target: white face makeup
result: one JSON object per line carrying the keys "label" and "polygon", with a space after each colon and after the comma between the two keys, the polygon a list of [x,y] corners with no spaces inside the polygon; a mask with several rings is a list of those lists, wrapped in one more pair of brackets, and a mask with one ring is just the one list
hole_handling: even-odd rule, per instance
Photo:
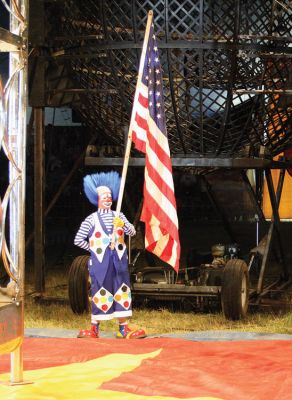
{"label": "white face makeup", "polygon": [[98,208],[103,209],[110,209],[112,204],[112,197],[111,192],[106,192],[99,195],[98,204]]}

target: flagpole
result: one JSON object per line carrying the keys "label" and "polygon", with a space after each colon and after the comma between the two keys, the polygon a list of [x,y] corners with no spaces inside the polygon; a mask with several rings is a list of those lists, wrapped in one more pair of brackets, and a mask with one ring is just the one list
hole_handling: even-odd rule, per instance
{"label": "flagpole", "polygon": [[139,91],[138,90],[138,86],[142,78],[143,70],[149,38],[149,34],[151,25],[153,18],[153,12],[151,9],[148,13],[146,28],[144,38],[141,56],[140,61],[137,81],[131,116],[127,139],[127,143],[125,153],[122,173],[118,199],[117,203],[116,212],[118,217],[120,213],[123,196],[128,166],[130,155],[132,140],[132,126],[135,118],[136,110],[136,106],[138,98]]}

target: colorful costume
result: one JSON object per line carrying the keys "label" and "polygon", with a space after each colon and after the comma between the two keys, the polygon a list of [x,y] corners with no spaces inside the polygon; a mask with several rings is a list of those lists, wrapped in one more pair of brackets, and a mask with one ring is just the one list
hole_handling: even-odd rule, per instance
{"label": "colorful costume", "polygon": [[92,310],[92,322],[103,320],[108,320],[117,317],[127,317],[132,315],[131,306],[131,298],[130,283],[128,269],[128,259],[126,247],[124,241],[124,232],[131,236],[135,234],[135,230],[132,224],[128,222],[125,216],[121,213],[120,217],[125,224],[123,228],[117,228],[115,238],[115,247],[112,251],[109,246],[113,229],[113,218],[117,214],[110,210],[97,209],[98,211],[92,214],[83,221],[75,237],[74,244],[82,248],[90,251],[91,255],[88,266],[91,280]]}
{"label": "colorful costume", "polygon": [[98,210],[90,215],[82,222],[74,240],[74,244],[86,250],[90,251],[90,256],[88,267],[91,280],[92,309],[91,318],[92,330],[81,330],[78,337],[84,337],[97,338],[99,322],[105,320],[109,320],[113,318],[118,318],[120,322],[118,337],[125,338],[137,338],[146,336],[144,331],[140,329],[135,331],[131,331],[124,319],[132,315],[132,305],[130,285],[130,279],[128,269],[128,257],[126,247],[124,240],[124,234],[132,236],[136,233],[134,226],[130,223],[122,213],[118,216],[116,212],[111,210],[112,200],[116,199],[118,192],[117,188],[120,182],[119,175],[115,172],[111,172],[107,174],[103,173],[86,176],[84,180],[84,191],[88,198],[93,204],[98,205]]}

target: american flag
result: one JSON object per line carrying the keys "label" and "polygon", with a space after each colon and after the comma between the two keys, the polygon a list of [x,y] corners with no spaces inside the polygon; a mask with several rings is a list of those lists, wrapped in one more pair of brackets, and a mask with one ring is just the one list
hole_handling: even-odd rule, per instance
{"label": "american flag", "polygon": [[145,38],[147,44],[145,58],[143,66],[142,75],[138,80],[133,108],[132,122],[130,130],[135,147],[145,154],[145,161],[144,200],[141,219],[145,224],[145,246],[147,250],[155,254],[162,260],[169,264],[178,272],[179,267],[180,251],[180,244],[178,230],[178,222],[171,161],[167,135],[163,93],[163,80],[153,23],[151,22],[148,40]]}

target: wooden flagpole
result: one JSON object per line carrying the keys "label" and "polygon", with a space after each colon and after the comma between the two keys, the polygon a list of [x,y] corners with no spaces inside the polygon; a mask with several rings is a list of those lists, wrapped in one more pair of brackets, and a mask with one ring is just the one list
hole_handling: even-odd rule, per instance
{"label": "wooden flagpole", "polygon": [[[121,206],[123,197],[126,178],[128,166],[130,155],[132,140],[132,127],[135,117],[139,91],[138,88],[142,78],[143,70],[149,38],[149,34],[151,25],[153,18],[153,12],[151,9],[148,13],[147,21],[140,61],[137,81],[136,86],[130,123],[128,132],[126,149],[125,152],[121,181],[118,198],[116,210],[117,215],[119,216],[121,210]],[[114,242],[114,238],[115,228],[114,230],[111,245],[113,247]]]}

